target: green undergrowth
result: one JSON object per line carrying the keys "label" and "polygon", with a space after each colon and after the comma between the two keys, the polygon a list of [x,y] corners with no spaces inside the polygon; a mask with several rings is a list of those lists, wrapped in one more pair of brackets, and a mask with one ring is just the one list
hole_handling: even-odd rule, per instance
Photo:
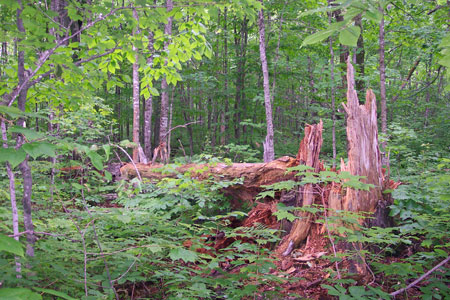
{"label": "green undergrowth", "polygon": [[[7,177],[5,173],[0,174],[0,274],[0,299],[115,299],[115,292],[120,299],[130,299],[132,293],[141,299],[245,299],[257,297],[264,299],[276,298],[288,277],[279,277],[271,253],[279,239],[280,233],[260,225],[250,228],[236,227],[237,221],[244,219],[249,208],[239,211],[232,211],[229,200],[219,190],[230,185],[242,184],[242,180],[228,181],[207,180],[199,181],[186,174],[179,174],[156,183],[134,181],[113,184],[98,172],[86,169],[82,178],[59,173],[54,186],[49,185],[48,176],[52,165],[44,161],[33,161],[32,165],[34,177],[34,225],[39,238],[35,246],[35,258],[24,256],[25,237],[21,236],[20,243],[6,236],[12,232]],[[331,275],[320,284],[327,293],[340,299],[391,299],[389,293],[404,288],[449,255],[449,223],[450,179],[448,173],[450,162],[448,158],[432,155],[428,152],[405,153],[400,149],[398,155],[408,158],[408,168],[400,168],[401,172],[396,179],[405,183],[393,192],[394,203],[390,207],[396,226],[389,228],[357,228],[360,215],[344,212],[326,211],[321,205],[301,208],[315,215],[315,222],[324,224],[330,230],[323,233],[330,241],[327,254],[318,259],[332,263],[326,270]],[[324,183],[339,182],[353,188],[366,189],[370,187],[361,183],[358,177],[328,171],[313,173],[305,167],[293,168],[302,180],[283,182],[268,186],[259,198],[274,197],[276,193],[310,183],[317,185],[316,192],[320,193]],[[403,298],[418,296],[423,299],[449,299],[450,270],[444,266],[401,294]],[[355,259],[363,262],[371,277],[367,283],[356,280],[343,266],[342,261]],[[279,204],[275,216],[279,219],[296,220],[294,208]],[[343,242],[356,246],[333,255],[332,246]],[[22,265],[21,279],[16,277],[14,256]],[[114,202],[108,201],[101,195],[116,192],[119,196]],[[218,251],[214,248],[216,241],[225,236],[228,240]],[[167,165],[160,172],[174,172],[176,165]],[[211,164],[220,163],[218,159],[204,155]],[[18,200],[21,194],[21,181],[17,180]]]}
{"label": "green undergrowth", "polygon": [[[256,294],[262,285],[279,285],[281,279],[269,273],[275,268],[267,246],[278,241],[277,232],[262,226],[251,228],[229,227],[230,222],[245,218],[246,212],[232,212],[228,200],[220,192],[221,188],[234,184],[241,184],[241,179],[232,182],[208,180],[200,182],[185,174],[177,174],[176,178],[165,179],[158,183],[123,182],[114,186],[119,196],[108,208],[100,194],[111,192],[106,180],[100,176],[90,176],[70,179],[58,178],[50,207],[49,186],[37,175],[35,183],[36,192],[34,217],[35,231],[41,233],[35,247],[35,257],[31,258],[23,256],[24,237],[20,244],[4,235],[12,232],[10,208],[5,196],[0,211],[2,237],[14,246],[8,249],[0,248],[0,259],[1,285],[11,289],[0,289],[0,296],[16,299],[53,299],[57,297],[67,299],[114,299],[117,292],[119,299],[130,299],[132,289],[144,299],[241,299]],[[227,244],[219,250],[214,249],[214,243],[218,236],[227,236]],[[16,278],[14,254],[22,264],[22,278]],[[32,164],[44,173],[49,169],[48,164]],[[2,187],[7,187],[7,176],[2,176]],[[169,165],[161,172],[168,172],[173,166]],[[35,287],[46,287],[44,292]]]}

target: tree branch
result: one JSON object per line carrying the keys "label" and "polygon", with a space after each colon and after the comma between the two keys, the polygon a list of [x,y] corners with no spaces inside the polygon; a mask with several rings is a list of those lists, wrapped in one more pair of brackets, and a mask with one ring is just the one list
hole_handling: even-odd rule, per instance
{"label": "tree branch", "polygon": [[447,258],[442,261],[437,265],[421,276],[406,287],[391,293],[390,294],[391,296],[395,296],[401,293],[414,286],[423,280],[436,270],[447,263],[450,259],[450,256],[447,257]]}
{"label": "tree branch", "polygon": [[[11,106],[22,90],[26,87],[31,87],[30,81],[37,73],[40,69],[48,60],[53,53],[62,45],[67,41],[77,35],[93,26],[99,22],[104,20],[115,13],[119,10],[126,9],[130,8],[132,6],[123,6],[111,10],[107,14],[100,16],[95,20],[90,22],[85,26],[81,28],[76,32],[70,35],[68,35],[64,38],[58,41],[58,43],[52,48],[42,53],[38,61],[36,68],[27,75],[22,83],[15,88],[9,95],[4,95],[4,101],[1,105]],[[42,75],[32,82],[35,84],[44,78]]]}

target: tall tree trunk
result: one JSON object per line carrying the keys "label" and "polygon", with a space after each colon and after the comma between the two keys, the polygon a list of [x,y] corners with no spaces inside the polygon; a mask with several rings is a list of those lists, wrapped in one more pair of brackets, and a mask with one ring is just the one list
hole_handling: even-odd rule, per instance
{"label": "tall tree trunk", "polygon": [[[19,241],[19,217],[18,213],[16,197],[15,182],[15,176],[10,164],[7,161],[6,164],[7,173],[9,180],[9,185],[10,197],[12,216],[12,223],[14,238],[15,240]],[[3,148],[8,148],[7,133],[5,122],[2,120],[0,120],[1,126],[3,144]],[[21,264],[16,256],[16,266],[17,278],[21,278]]]}
{"label": "tall tree trunk", "polygon": [[[279,33],[278,37],[276,50],[275,55],[274,67],[272,83],[271,100],[272,106],[274,102],[275,91],[276,83],[277,69],[279,57],[280,44],[282,35],[283,15],[283,10],[280,15],[279,28]],[[286,1],[284,2],[285,6],[287,5]]]}
{"label": "tall tree trunk", "polygon": [[[23,179],[23,191],[22,202],[23,208],[24,228],[27,232],[27,243],[26,254],[29,256],[34,256],[34,246],[36,239],[34,232],[34,227],[32,219],[32,205],[31,201],[32,191],[32,180],[31,169],[28,163],[28,154],[26,158],[19,166]],[[18,45],[18,71],[19,87],[25,82],[25,54],[23,50],[20,50],[20,45]],[[29,86],[27,84],[18,95],[18,107],[21,111],[25,111],[25,108]],[[23,9],[22,1],[18,0],[19,7],[17,10],[17,29],[23,34],[25,34],[25,30],[21,16]],[[17,137],[16,148],[21,147],[24,142],[23,136],[19,134]],[[16,122],[19,127],[26,127],[25,120],[21,118]]]}
{"label": "tall tree trunk", "polygon": [[[379,53],[380,75],[380,93],[381,115],[381,131],[383,134],[387,134],[387,113],[386,92],[386,88],[385,84],[386,80],[385,69],[385,42],[384,19],[384,9],[380,4],[379,9],[381,16],[381,20],[379,28]],[[385,140],[382,144],[383,150],[387,144]],[[383,161],[385,156],[383,154]]]}
{"label": "tall tree trunk", "polygon": [[224,10],[224,50],[223,61],[224,83],[224,89],[225,93],[224,98],[224,106],[221,112],[220,140],[221,145],[226,145],[226,133],[228,121],[227,113],[229,108],[228,91],[228,42],[227,19],[227,7]]}
{"label": "tall tree trunk", "polygon": [[241,129],[240,125],[242,118],[242,103],[244,100],[244,94],[245,68],[245,63],[246,49],[248,33],[248,21],[245,17],[241,24],[241,30],[238,37],[237,31],[237,27],[235,24],[235,39],[236,55],[238,60],[237,64],[236,75],[236,91],[234,109],[235,110],[234,115],[235,139],[239,142],[241,135]]}
{"label": "tall tree trunk", "polygon": [[[144,152],[150,162],[152,158],[151,141],[152,130],[151,128],[153,108],[153,98],[151,94],[146,100],[144,111]],[[147,60],[147,64],[151,66],[153,63],[153,44],[154,40],[152,31],[150,31],[148,35],[149,42],[148,47],[149,52],[149,56]]]}
{"label": "tall tree trunk", "polygon": [[261,65],[262,67],[263,79],[264,99],[266,115],[267,132],[265,140],[263,143],[264,149],[264,162],[269,162],[273,160],[275,156],[274,149],[274,135],[272,113],[272,107],[270,95],[270,89],[269,76],[267,64],[266,54],[265,37],[265,32],[264,17],[263,8],[259,12],[259,18],[258,22],[259,28],[259,44]]}
{"label": "tall tree trunk", "polygon": [[[165,76],[162,79],[161,87],[162,91],[161,96],[161,106],[160,117],[159,140],[159,144],[166,148],[167,142],[167,136],[169,128],[168,127],[168,118],[169,102],[168,85]],[[164,51],[168,51],[169,41],[171,37],[172,31],[172,25],[173,17],[168,17],[167,23],[165,26],[164,32],[166,36],[166,40],[164,44]],[[166,8],[167,12],[172,11],[173,7],[173,0],[166,0]]]}
{"label": "tall tree trunk", "polygon": [[[140,161],[138,148],[140,147],[139,135],[140,129],[139,131],[140,123],[140,103],[139,80],[139,73],[138,54],[138,50],[134,43],[132,48],[135,55],[135,61],[132,66],[133,88],[132,87],[133,93],[133,141],[137,146],[133,150],[133,161],[138,162]],[[138,24],[134,32],[135,36],[139,34],[140,29],[139,28],[139,18],[136,9],[133,9],[133,16],[136,20]]]}
{"label": "tall tree trunk", "polygon": [[[336,157],[337,153],[336,148],[336,115],[335,98],[334,65],[334,56],[333,41],[331,35],[329,39],[330,59],[330,70],[331,92],[331,99],[332,121],[332,142],[333,164],[333,168],[336,167]],[[332,17],[332,12],[328,13],[328,19],[330,26],[332,21],[331,19]],[[329,0],[327,4],[331,5],[332,1]]]}
{"label": "tall tree trunk", "polygon": [[365,64],[364,66],[365,59],[364,40],[363,35],[362,16],[360,13],[359,15],[355,17],[355,25],[359,27],[361,31],[361,33],[358,39],[356,53],[355,52],[356,63],[358,67],[359,75],[357,78],[356,83],[356,89],[359,93],[364,91],[364,82],[363,78],[365,73]]}
{"label": "tall tree trunk", "polygon": [[[424,119],[424,128],[428,127],[428,120],[430,112],[429,104],[431,95],[430,91],[430,87],[427,88],[427,89],[425,101],[425,106]],[[429,62],[426,67],[427,73],[427,79],[425,83],[425,85],[431,85],[432,80],[431,77],[432,64],[433,56],[434,55],[430,54],[430,58]]]}

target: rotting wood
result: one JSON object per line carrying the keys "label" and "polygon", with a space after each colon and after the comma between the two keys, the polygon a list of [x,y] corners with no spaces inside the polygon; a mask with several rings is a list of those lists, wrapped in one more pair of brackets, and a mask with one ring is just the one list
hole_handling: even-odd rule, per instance
{"label": "rotting wood", "polygon": [[[321,120],[319,124],[307,125],[305,129],[305,135],[300,144],[299,150],[296,158],[298,163],[314,168],[313,172],[320,172],[321,164],[319,160],[319,155],[322,144],[322,138],[323,124]],[[308,235],[311,223],[312,214],[304,211],[294,212],[300,218],[295,220],[293,225],[289,233],[282,241],[276,251],[279,254],[286,256],[304,240]],[[301,189],[300,195],[302,196],[302,207],[312,206],[314,199],[313,184],[305,184]]]}
{"label": "rotting wood", "polygon": [[[383,196],[382,192],[384,183],[384,177],[382,171],[381,157],[378,142],[378,136],[376,99],[374,93],[369,89],[366,94],[366,101],[364,105],[360,105],[355,87],[354,69],[349,59],[347,60],[347,104],[343,104],[345,110],[347,115],[348,162],[346,165],[341,158],[341,172],[346,171],[353,175],[364,177],[360,180],[364,183],[374,185],[368,190],[359,190],[348,187],[344,188],[337,184],[333,184],[328,199],[329,208],[333,211],[337,211],[341,210],[360,213],[375,213],[380,205],[383,201]],[[350,272],[362,275],[366,274],[366,266],[360,257],[354,256],[347,259],[348,266],[347,267]],[[340,243],[338,247],[340,251],[350,250],[354,250],[358,251],[361,247],[360,243]],[[360,218],[359,221],[362,226],[364,222],[364,218]],[[334,224],[335,227],[340,224]]]}
{"label": "rotting wood", "polygon": [[[234,207],[238,207],[240,202],[253,202],[257,194],[263,190],[262,186],[271,184],[282,181],[294,179],[294,174],[286,172],[288,168],[296,166],[298,161],[295,158],[284,156],[268,163],[237,163],[229,164],[221,163],[199,164],[189,164],[178,166],[173,165],[172,172],[169,172],[171,166],[165,168],[160,164],[136,164],[138,170],[142,177],[157,181],[163,178],[174,178],[177,174],[189,172],[191,177],[196,179],[203,180],[212,177],[216,180],[233,180],[239,178],[243,178],[243,183],[227,187],[223,191],[226,195],[231,196],[231,202]],[[130,164],[126,164],[121,169],[122,178],[131,178],[136,177],[136,168]]]}
{"label": "rotting wood", "polygon": [[375,212],[378,203],[382,198],[383,179],[380,150],[378,144],[378,133],[376,109],[376,101],[374,93],[369,89],[366,94],[366,104],[360,105],[354,86],[354,70],[352,64],[348,60],[347,67],[347,81],[348,85],[347,98],[347,105],[343,104],[345,110],[348,116],[347,121],[348,159],[347,165],[341,159],[341,171],[347,171],[352,175],[365,176],[361,181],[365,183],[375,185],[369,191],[346,188],[343,196],[338,189],[333,189],[329,199],[329,207],[334,210],[343,210],[355,212],[367,212],[371,213]]}

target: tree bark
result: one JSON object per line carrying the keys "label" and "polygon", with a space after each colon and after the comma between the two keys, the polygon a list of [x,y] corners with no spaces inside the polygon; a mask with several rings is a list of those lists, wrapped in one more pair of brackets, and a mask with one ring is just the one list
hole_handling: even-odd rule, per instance
{"label": "tree bark", "polygon": [[239,143],[241,136],[241,125],[240,125],[242,118],[242,104],[244,100],[245,76],[246,52],[247,41],[248,35],[248,21],[246,17],[241,23],[241,30],[238,37],[237,28],[235,24],[235,43],[237,60],[236,79],[236,84],[235,82],[236,89],[234,109],[234,120],[235,138],[237,143]]}
{"label": "tree bark", "polygon": [[[332,121],[332,146],[333,163],[332,165],[334,169],[336,166],[336,157],[337,153],[336,148],[336,115],[335,98],[334,65],[334,56],[333,41],[331,35],[329,38],[330,60],[330,70],[331,92],[331,99]],[[331,24],[332,12],[328,13],[328,19],[330,26]],[[328,4],[331,5],[332,1],[328,0]]]}
{"label": "tree bark", "polygon": [[[387,134],[387,112],[386,93],[386,89],[385,82],[386,84],[385,65],[385,42],[384,19],[384,9],[380,4],[379,9],[382,16],[379,28],[379,53],[380,75],[380,93],[381,115],[381,131],[383,134]],[[381,144],[383,149],[386,147],[387,143],[385,141]]]}
{"label": "tree bark", "polygon": [[[140,162],[139,153],[140,141],[139,137],[140,127],[140,98],[139,79],[139,75],[138,50],[134,43],[132,48],[135,55],[135,61],[132,66],[133,94],[133,143],[137,145],[133,150],[133,155],[132,157],[134,162]],[[140,31],[139,26],[139,18],[136,9],[133,9],[133,16],[136,20],[138,24],[134,32],[134,36],[138,35]]]}
{"label": "tree bark", "polygon": [[[15,176],[10,164],[6,161],[7,176],[8,174],[9,182],[10,199],[11,205],[12,219],[12,223],[14,238],[15,240],[19,241],[19,216],[17,206],[16,196],[15,181]],[[3,144],[3,148],[8,148],[8,142],[5,122],[1,119],[1,127]],[[16,266],[17,278],[21,278],[21,264],[16,256]]]}
{"label": "tree bark", "polygon": [[227,19],[227,7],[224,10],[224,55],[223,61],[224,83],[224,93],[225,91],[224,100],[224,106],[221,111],[220,139],[220,143],[222,146],[225,145],[227,140],[226,133],[228,125],[228,119],[227,115],[229,107],[228,92],[228,42]]}
{"label": "tree bark", "polygon": [[[151,140],[152,132],[151,123],[152,125],[153,102],[153,98],[151,94],[145,101],[144,116],[144,152],[150,162],[152,158]],[[153,33],[151,30],[148,35],[149,42],[148,47],[149,52],[149,56],[147,60],[147,64],[151,66],[153,63],[153,50],[154,52],[153,45],[154,40],[153,37]]]}
{"label": "tree bark", "polygon": [[[159,143],[165,147],[167,145],[168,123],[169,98],[167,81],[165,75],[162,79],[161,87],[162,91],[161,96],[161,105],[160,118],[159,139]],[[164,51],[168,51],[169,41],[171,37],[172,31],[172,25],[173,17],[168,17],[164,32],[167,40],[164,43]],[[173,0],[166,0],[166,8],[167,12],[172,11],[173,7]],[[165,63],[167,65],[167,59]]]}
{"label": "tree bark", "polygon": [[361,31],[361,33],[359,37],[357,42],[356,57],[356,63],[358,67],[359,75],[357,80],[356,81],[356,89],[359,93],[364,91],[364,82],[363,78],[365,73],[365,57],[364,40],[363,35],[362,16],[360,13],[359,15],[355,17],[355,25],[359,27]]}
{"label": "tree bark", "polygon": [[269,162],[273,160],[275,156],[274,149],[274,134],[272,112],[272,107],[270,93],[270,89],[269,76],[267,64],[265,44],[265,32],[264,17],[263,8],[259,12],[259,18],[258,22],[259,28],[259,40],[260,57],[262,69],[263,77],[264,100],[265,106],[267,131],[265,141],[263,142],[264,148],[264,162]]}
{"label": "tree bark", "polygon": [[[31,257],[34,256],[34,246],[36,239],[34,232],[34,227],[32,217],[31,203],[32,189],[32,180],[31,169],[28,163],[28,154],[26,158],[19,166],[23,179],[23,191],[22,202],[23,208],[24,228],[27,232],[27,243],[26,254]],[[19,86],[24,86],[18,95],[18,107],[21,111],[25,111],[27,96],[29,85],[25,83],[27,79],[25,73],[25,55],[24,51],[19,49],[18,54],[18,72]],[[25,34],[25,30],[21,16],[23,9],[22,1],[18,0],[19,7],[17,10],[17,27],[20,33]],[[17,137],[16,145],[16,149],[20,148],[24,142],[23,136],[19,134]],[[26,127],[25,120],[21,118],[17,121],[17,125],[21,127]],[[17,48],[21,48],[19,44]]]}

